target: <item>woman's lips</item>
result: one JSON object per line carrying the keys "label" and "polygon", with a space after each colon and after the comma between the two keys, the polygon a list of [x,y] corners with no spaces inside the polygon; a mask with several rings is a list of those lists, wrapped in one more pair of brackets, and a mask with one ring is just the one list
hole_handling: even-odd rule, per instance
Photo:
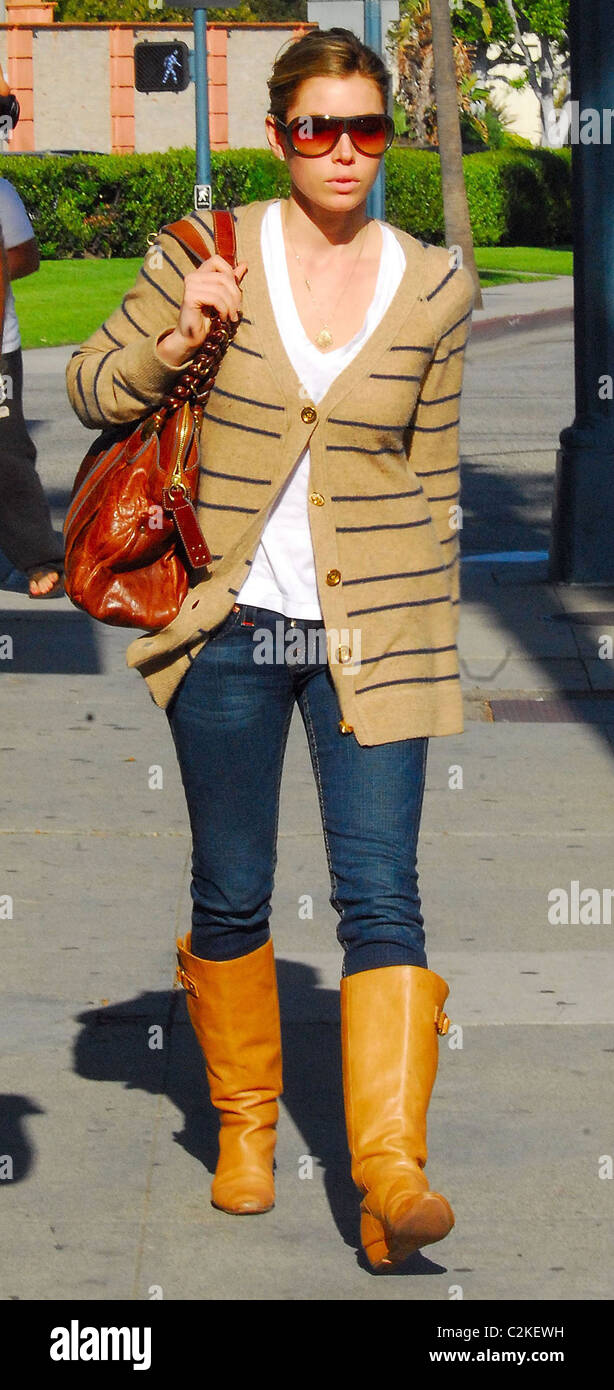
{"label": "woman's lips", "polygon": [[358,179],[349,178],[347,179],[337,179],[327,180],[327,183],[332,186],[342,188],[354,188],[358,183]]}

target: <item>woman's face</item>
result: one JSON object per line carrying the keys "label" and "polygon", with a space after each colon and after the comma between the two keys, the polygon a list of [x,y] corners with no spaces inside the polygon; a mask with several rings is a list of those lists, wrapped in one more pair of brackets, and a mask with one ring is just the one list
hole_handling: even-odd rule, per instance
{"label": "woman's face", "polygon": [[[377,177],[381,158],[362,154],[354,148],[348,132],[344,132],[330,153],[314,158],[307,158],[293,151],[283,131],[278,131],[271,116],[267,116],[265,124],[269,144],[278,157],[285,157],[293,187],[301,196],[300,201],[307,201],[330,213],[344,213],[355,208],[365,201]],[[301,84],[288,110],[286,124],[298,117],[320,115],[343,116],[385,114],[385,107],[379,87],[372,79],[356,73],[343,77],[322,76],[309,78]],[[340,178],[353,180],[342,185],[333,182]]]}

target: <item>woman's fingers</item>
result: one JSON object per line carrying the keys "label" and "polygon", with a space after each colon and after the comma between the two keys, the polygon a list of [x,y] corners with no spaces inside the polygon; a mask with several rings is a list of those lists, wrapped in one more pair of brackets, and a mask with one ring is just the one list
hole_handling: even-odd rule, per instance
{"label": "woman's fingers", "polygon": [[248,268],[245,261],[233,267],[222,257],[215,255],[208,258],[196,269],[185,276],[183,296],[177,328],[180,335],[188,342],[196,346],[201,346],[210,332],[213,310],[224,320],[238,321],[242,302],[242,292],[240,284]]}
{"label": "woman's fingers", "polygon": [[186,276],[184,283],[184,303],[189,309],[203,308],[207,306],[214,306],[222,317],[238,317],[242,301],[242,292],[238,279],[243,277],[247,268],[245,263],[233,268],[223,258],[216,256],[210,258],[197,269]]}

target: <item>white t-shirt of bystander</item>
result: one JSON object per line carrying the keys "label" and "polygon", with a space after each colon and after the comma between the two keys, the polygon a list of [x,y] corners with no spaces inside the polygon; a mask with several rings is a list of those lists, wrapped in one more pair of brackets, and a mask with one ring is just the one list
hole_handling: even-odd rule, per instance
{"label": "white t-shirt of bystander", "polygon": [[[33,238],[36,234],[21,198],[11,183],[6,178],[0,178],[0,222],[5,248],[9,250]],[[4,325],[1,349],[3,353],[12,352],[21,345],[20,333],[12,287],[9,282],[6,294]]]}

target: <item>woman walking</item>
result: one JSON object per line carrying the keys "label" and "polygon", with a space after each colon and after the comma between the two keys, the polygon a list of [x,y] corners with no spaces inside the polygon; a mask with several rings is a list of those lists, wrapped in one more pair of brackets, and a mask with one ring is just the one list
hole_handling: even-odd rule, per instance
{"label": "woman walking", "polygon": [[[212,1101],[220,1113],[220,1152],[210,1195],[214,1206],[233,1214],[262,1213],[274,1204],[273,1162],[282,1074],[280,1023],[270,915],[276,858],[279,794],[287,735],[295,702],[304,723],[317,787],[343,961],[341,984],[343,1086],[352,1176],[362,1196],[361,1240],[373,1269],[386,1269],[449,1232],[455,1220],[446,1197],[430,1191],[425,1172],[427,1110],[436,1072],[448,985],[428,968],[415,865],[429,738],[463,732],[458,656],[459,550],[457,527],[459,401],[474,291],[468,272],[452,268],[447,252],[366,215],[366,200],[394,131],[386,112],[389,77],[382,60],[346,29],[309,32],[280,51],[269,80],[268,143],[290,173],[291,195],[233,207],[238,252],[235,270],[215,254],[196,270],[169,234],[160,233],[124,303],[74,355],[67,369],[67,390],[76,413],[92,429],[139,418],[157,404],[209,333],[211,307],[238,325],[219,370],[202,422],[198,509],[213,560],[205,578],[193,583],[176,618],[164,629],[133,640],[126,662],[143,673],[154,702],[167,713],[181,772],[192,831],[192,930],[178,944],[178,974],[205,1060]],[[212,215],[190,214],[213,243]]]}

